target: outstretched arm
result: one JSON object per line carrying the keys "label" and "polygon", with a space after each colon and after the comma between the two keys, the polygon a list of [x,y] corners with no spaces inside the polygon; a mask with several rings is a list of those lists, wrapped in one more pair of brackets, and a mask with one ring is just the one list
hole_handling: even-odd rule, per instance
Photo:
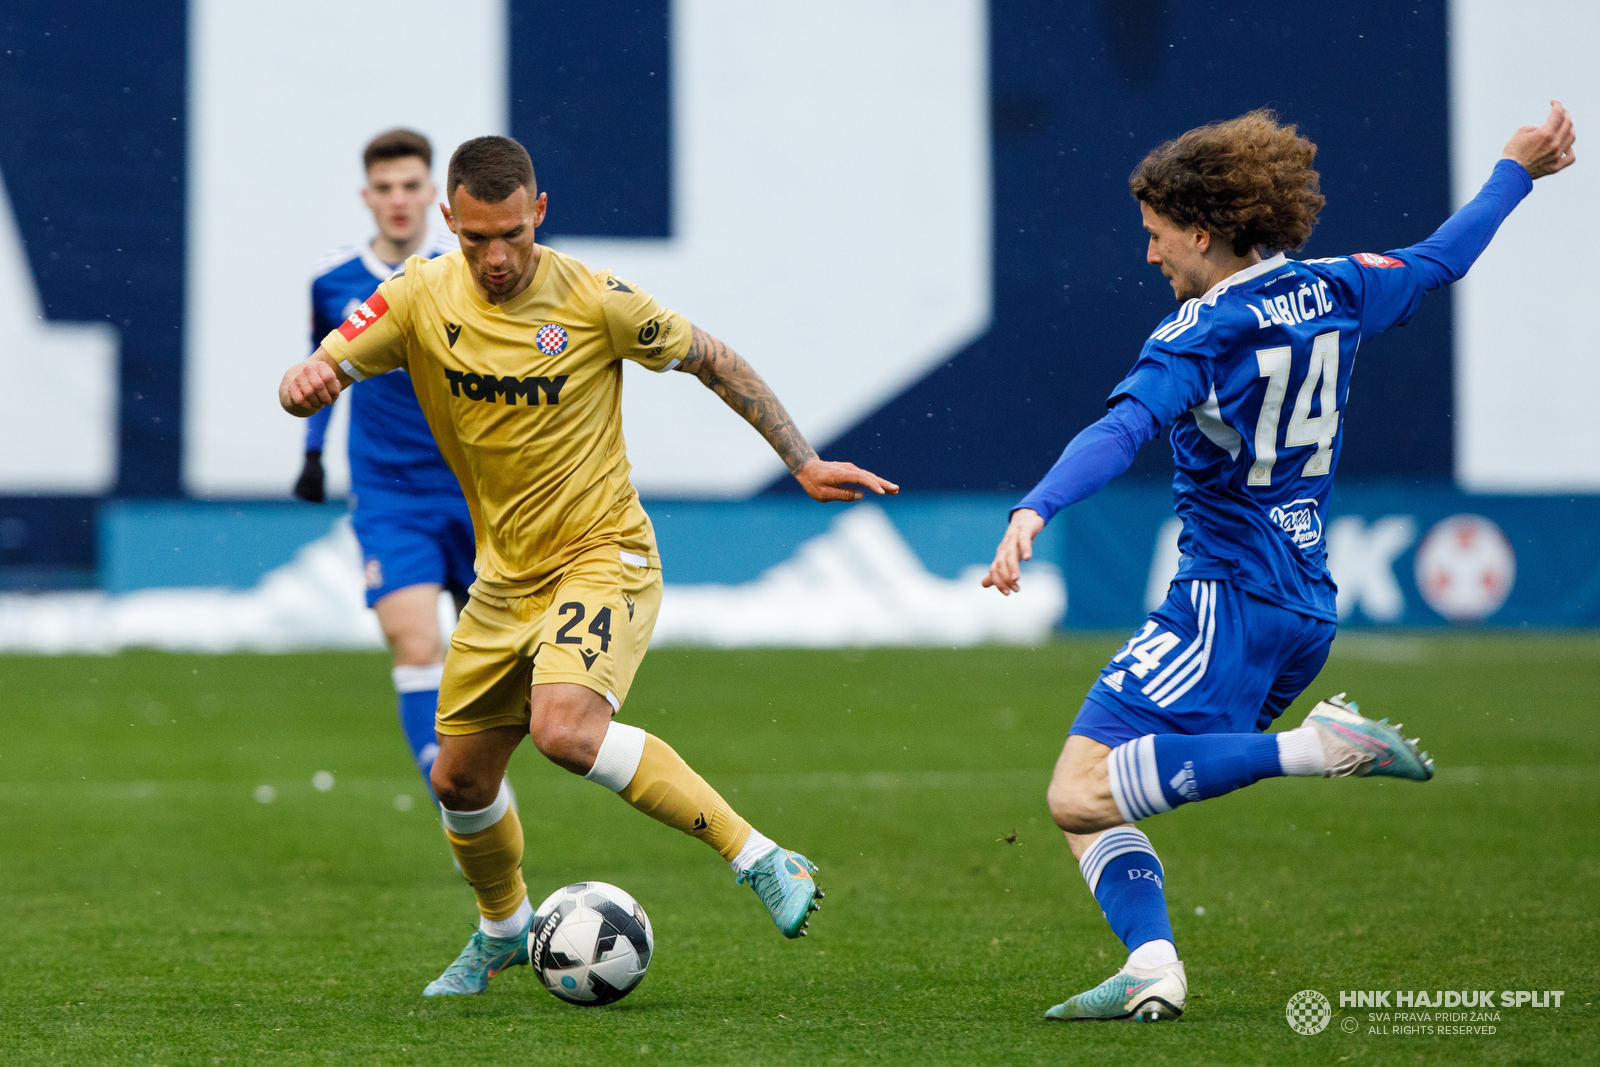
{"label": "outstretched arm", "polygon": [[1416,270],[1426,291],[1461,279],[1487,247],[1503,221],[1531,190],[1533,180],[1561,171],[1574,162],[1575,131],[1569,112],[1557,101],[1552,101],[1552,110],[1542,127],[1522,126],[1506,144],[1502,158],[1477,196],[1453,215],[1428,239],[1396,252]]}
{"label": "outstretched arm", "polygon": [[862,491],[844,486],[862,486],[879,495],[896,494],[899,486],[847,462],[830,462],[821,460],[767,384],[748,362],[725,344],[698,327],[693,327],[688,353],[676,369],[694,375],[759,432],[810,496],[819,501],[851,501],[863,499]]}
{"label": "outstretched arm", "polygon": [[1020,563],[1032,559],[1033,540],[1059,510],[1088,497],[1128,469],[1139,447],[1159,434],[1159,424],[1148,408],[1133,396],[1123,396],[1106,416],[1077,434],[1053,467],[1011,513],[1009,524],[982,585],[998,589],[1004,596],[1020,590]]}

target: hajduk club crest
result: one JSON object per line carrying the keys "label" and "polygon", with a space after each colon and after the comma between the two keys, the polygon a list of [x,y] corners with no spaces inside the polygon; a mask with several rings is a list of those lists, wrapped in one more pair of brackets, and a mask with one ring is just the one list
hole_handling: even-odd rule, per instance
{"label": "hajduk club crest", "polygon": [[553,356],[562,353],[568,345],[568,334],[562,326],[557,324],[546,324],[537,331],[535,339],[536,346],[541,353]]}

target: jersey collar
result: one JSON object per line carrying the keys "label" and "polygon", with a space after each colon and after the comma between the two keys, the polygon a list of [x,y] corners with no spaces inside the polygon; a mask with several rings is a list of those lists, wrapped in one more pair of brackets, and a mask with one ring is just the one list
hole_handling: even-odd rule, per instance
{"label": "jersey collar", "polygon": [[1270,258],[1236,272],[1216,284],[1200,299],[1207,305],[1214,305],[1218,297],[1228,288],[1248,282],[1262,275],[1287,265],[1286,253],[1281,252]]}
{"label": "jersey collar", "polygon": [[[454,234],[447,230],[442,233],[430,226],[427,235],[415,254],[430,258],[450,252],[460,246]],[[403,263],[391,266],[376,256],[371,248],[374,237],[359,246],[360,257],[364,267],[375,277],[381,280],[386,280],[404,265]]]}
{"label": "jersey collar", "polygon": [[[540,260],[533,279],[526,289],[509,302],[497,305],[490,304],[482,298],[470,276],[466,280],[468,294],[476,306],[483,312],[514,315],[531,302],[541,289],[550,271],[554,254],[549,246],[538,245]],[[463,269],[470,272],[470,267],[463,261]]]}
{"label": "jersey collar", "polygon": [[362,263],[369,273],[380,280],[386,280],[398,269],[398,265],[391,266],[378,257],[373,251],[371,246],[373,238],[359,246],[360,256]]}

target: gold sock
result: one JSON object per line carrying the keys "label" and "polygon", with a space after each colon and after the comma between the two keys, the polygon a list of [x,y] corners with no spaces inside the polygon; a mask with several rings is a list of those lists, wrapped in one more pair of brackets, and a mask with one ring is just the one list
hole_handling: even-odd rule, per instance
{"label": "gold sock", "polygon": [[482,915],[491,920],[510,918],[527,896],[521,865],[524,849],[524,836],[516,808],[508,805],[504,816],[495,824],[474,833],[460,834],[446,827],[446,836],[462,872],[473,889]]}
{"label": "gold sock", "polygon": [[751,826],[668,745],[653,735],[647,735],[639,764],[632,778],[617,794],[641,812],[707,843],[728,861],[736,857],[751,832]]}

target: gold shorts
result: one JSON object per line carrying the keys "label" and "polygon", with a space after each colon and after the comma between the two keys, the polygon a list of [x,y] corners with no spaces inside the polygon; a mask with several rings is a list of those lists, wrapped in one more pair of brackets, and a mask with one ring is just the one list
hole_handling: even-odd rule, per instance
{"label": "gold shorts", "polygon": [[494,597],[473,589],[449,645],[439,696],[436,730],[443,735],[473,734],[504,725],[528,726],[530,685],[565,682],[588,686],[619,710],[648,646],[662,598],[661,570],[628,562],[622,556],[642,559],[611,544],[582,555],[561,576],[531,595],[511,598]]}

